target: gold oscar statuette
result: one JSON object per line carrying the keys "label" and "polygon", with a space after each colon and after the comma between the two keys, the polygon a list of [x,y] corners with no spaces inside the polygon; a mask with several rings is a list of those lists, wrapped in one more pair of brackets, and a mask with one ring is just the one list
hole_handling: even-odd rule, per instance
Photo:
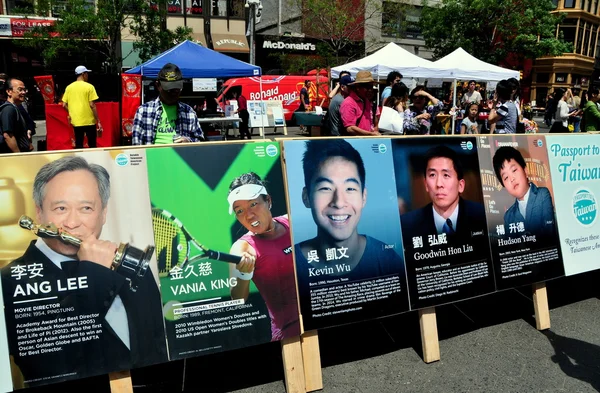
{"label": "gold oscar statuette", "polygon": [[[120,243],[113,259],[111,269],[123,275],[130,282],[130,288],[133,292],[137,291],[140,282],[148,270],[149,266],[150,260],[154,252],[154,246],[148,245],[145,250],[141,250],[132,246],[127,243]],[[29,217],[24,215],[19,218],[19,227],[29,230],[39,237],[54,239],[59,239],[66,244],[79,247],[83,241],[76,237],[52,223],[46,224],[37,224]]]}

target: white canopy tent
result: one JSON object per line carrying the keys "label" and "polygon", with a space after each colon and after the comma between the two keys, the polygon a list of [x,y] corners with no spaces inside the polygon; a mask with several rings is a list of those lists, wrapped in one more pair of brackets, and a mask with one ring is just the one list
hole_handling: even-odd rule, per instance
{"label": "white canopy tent", "polygon": [[385,80],[390,72],[395,71],[402,73],[404,78],[421,78],[429,76],[435,77],[435,73],[426,73],[433,63],[429,61],[411,53],[405,49],[394,43],[390,43],[377,51],[361,59],[342,65],[331,68],[331,78],[338,78],[341,71],[349,71],[353,77],[361,70],[371,71],[374,79]]}
{"label": "white canopy tent", "polygon": [[488,63],[476,58],[461,48],[457,48],[456,50],[435,62],[431,63],[431,67],[437,69],[438,74],[437,78],[457,80],[469,80],[490,81],[495,82],[505,79],[514,78],[519,79],[519,71],[515,70],[511,70]]}
{"label": "white canopy tent", "polygon": [[[438,74],[443,79],[450,79],[454,81],[453,102],[453,107],[456,107],[456,80],[472,80],[496,82],[502,80],[512,78],[520,79],[520,75],[519,71],[500,67],[483,61],[478,59],[459,47],[455,51],[432,63],[432,68],[438,69]],[[452,132],[454,135],[455,127],[455,116],[452,117]]]}

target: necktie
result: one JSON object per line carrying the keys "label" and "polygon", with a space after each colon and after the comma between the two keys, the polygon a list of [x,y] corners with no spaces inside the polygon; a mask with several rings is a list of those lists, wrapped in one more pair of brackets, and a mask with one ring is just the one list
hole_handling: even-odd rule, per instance
{"label": "necktie", "polygon": [[443,227],[443,232],[449,235],[451,235],[455,233],[455,230],[454,232],[452,221],[448,218],[445,223]]}

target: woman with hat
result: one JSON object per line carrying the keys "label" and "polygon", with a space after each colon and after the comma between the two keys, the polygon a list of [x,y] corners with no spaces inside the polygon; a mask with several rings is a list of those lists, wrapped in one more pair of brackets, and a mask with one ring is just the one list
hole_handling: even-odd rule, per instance
{"label": "woman with hat", "polygon": [[340,112],[343,125],[343,135],[365,135],[369,136],[376,135],[381,135],[374,123],[373,111],[372,104],[369,98],[369,91],[373,91],[373,86],[375,82],[370,71],[358,71],[354,82],[349,84],[350,90],[350,95],[341,103]]}
{"label": "woman with hat", "polygon": [[241,256],[241,261],[236,265],[230,265],[230,276],[237,278],[237,284],[231,288],[231,299],[248,299],[251,279],[254,282],[266,304],[271,320],[271,340],[275,341],[300,334],[299,317],[289,223],[287,215],[273,217],[271,212],[272,200],[261,178],[253,172],[248,172],[234,179],[229,188],[228,201],[230,214],[234,213],[238,221],[248,232],[241,237],[232,245],[230,253]]}
{"label": "woman with hat", "polygon": [[[428,93],[423,85],[419,85],[414,88],[410,95],[412,104],[408,107],[410,108],[405,112],[404,125],[404,133],[408,135],[429,135],[431,126],[437,115],[443,108],[443,103]],[[432,105],[427,105],[429,101]]]}

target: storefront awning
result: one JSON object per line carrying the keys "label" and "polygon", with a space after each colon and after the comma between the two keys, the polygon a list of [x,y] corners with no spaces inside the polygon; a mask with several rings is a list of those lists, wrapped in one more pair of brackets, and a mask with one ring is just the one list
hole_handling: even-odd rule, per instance
{"label": "storefront awning", "polygon": [[238,34],[226,34],[212,33],[212,39],[214,50],[222,52],[249,53],[249,48],[246,36]]}
{"label": "storefront awning", "polygon": [[202,46],[207,47],[207,43],[206,38],[204,33],[192,33],[191,35],[194,41],[195,41],[201,44]]}

